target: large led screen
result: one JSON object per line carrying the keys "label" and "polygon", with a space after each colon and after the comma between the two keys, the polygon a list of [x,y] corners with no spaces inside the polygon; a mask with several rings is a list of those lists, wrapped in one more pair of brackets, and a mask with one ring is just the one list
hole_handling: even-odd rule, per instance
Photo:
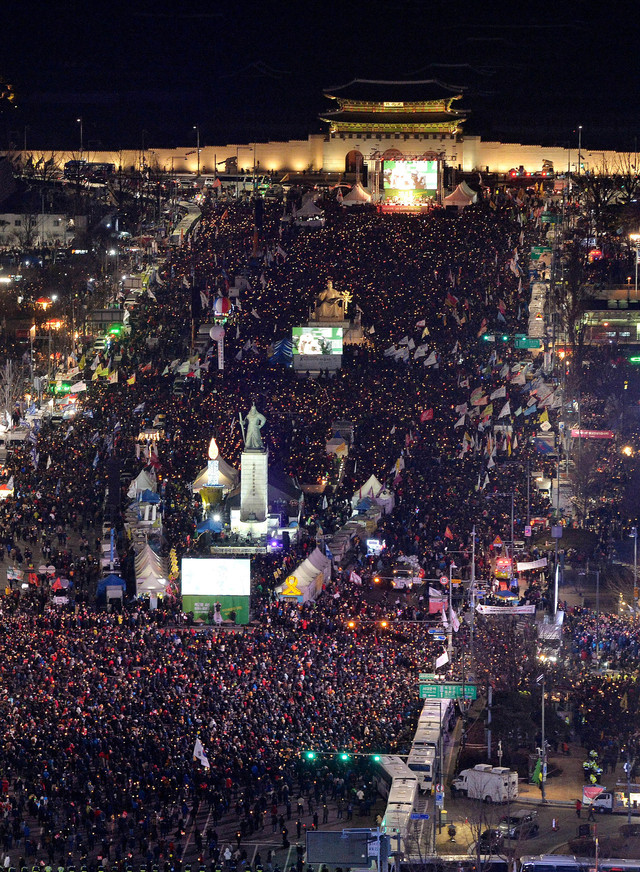
{"label": "large led screen", "polygon": [[385,195],[385,199],[389,200],[395,197],[404,198],[408,196],[417,197],[436,194],[438,187],[438,162],[434,160],[400,160],[398,161],[384,161],[383,168],[383,183]]}
{"label": "large led screen", "polygon": [[190,596],[248,596],[250,592],[250,559],[209,558],[205,559],[183,558],[182,563],[182,594]]}
{"label": "large led screen", "polygon": [[333,355],[341,355],[343,350],[343,328],[339,327],[292,327],[292,334],[293,354],[304,356]]}

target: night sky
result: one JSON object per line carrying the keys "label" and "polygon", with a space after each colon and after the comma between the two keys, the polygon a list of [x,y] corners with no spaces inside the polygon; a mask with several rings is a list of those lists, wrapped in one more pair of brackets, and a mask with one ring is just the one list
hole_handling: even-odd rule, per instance
{"label": "night sky", "polygon": [[83,118],[85,147],[93,149],[148,145],[169,146],[195,142],[194,124],[200,124],[202,145],[259,139],[286,139],[324,130],[317,116],[327,105],[321,89],[355,78],[435,78],[465,88],[462,106],[471,112],[465,130],[488,139],[565,144],[577,142],[576,126],[582,123],[584,147],[634,150],[640,131],[638,24],[619,18],[620,8],[581,3],[460,3],[437,0],[380,0],[328,2],[192,3],[181,0],[170,5],[144,0],[116,1],[91,14],[92,6],[73,3],[17,4],[6,12],[0,40],[0,74],[15,86],[17,109],[4,109],[0,117],[0,146],[23,145],[26,125],[28,147],[78,148],[78,116]]}

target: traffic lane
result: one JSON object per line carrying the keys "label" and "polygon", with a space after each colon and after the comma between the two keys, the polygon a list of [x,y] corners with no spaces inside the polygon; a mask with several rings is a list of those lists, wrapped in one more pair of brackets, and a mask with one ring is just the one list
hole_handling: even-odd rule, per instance
{"label": "traffic lane", "polygon": [[[445,799],[446,820],[437,836],[438,851],[454,854],[465,854],[472,852],[476,840],[484,830],[498,827],[503,816],[510,815],[517,809],[524,808],[528,810],[535,809],[539,832],[537,836],[526,839],[505,840],[505,849],[517,857],[528,854],[548,853],[566,845],[569,840],[577,837],[579,825],[589,823],[585,809],[578,820],[574,807],[558,807],[548,804],[534,805],[530,803],[488,804],[464,798],[453,799],[448,794]],[[596,821],[598,837],[618,835],[619,827],[626,823],[626,815],[596,814]],[[451,824],[456,828],[455,843],[450,841],[448,829]],[[559,851],[565,853],[569,852],[568,846]]]}

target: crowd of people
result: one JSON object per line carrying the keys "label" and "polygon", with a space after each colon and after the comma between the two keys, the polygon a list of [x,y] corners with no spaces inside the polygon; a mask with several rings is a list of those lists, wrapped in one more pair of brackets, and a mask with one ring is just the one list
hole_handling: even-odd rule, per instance
{"label": "crowd of people", "polygon": [[[268,421],[263,432],[274,464],[303,483],[332,482],[324,497],[309,496],[300,539],[285,563],[306,556],[319,526],[329,534],[351,515],[350,495],[372,472],[394,489],[395,510],[381,519],[378,534],[391,558],[414,556],[429,578],[470,570],[475,525],[476,579],[490,580],[497,538],[509,539],[512,500],[516,535],[527,519],[525,464],[538,459],[534,440],[541,417],[555,414],[555,389],[538,363],[527,361],[507,337],[527,327],[526,248],[539,238],[541,201],[510,201],[496,209],[484,204],[453,217],[437,210],[426,216],[329,213],[324,231],[280,238],[277,211],[266,209],[257,248],[253,212],[248,205],[206,206],[196,236],[165,260],[151,289],[130,315],[131,333],[92,358],[78,349],[73,360],[90,386],[74,422],[43,423],[35,439],[17,448],[6,463],[16,491],[0,508],[0,535],[10,563],[28,569],[27,545],[74,581],[76,609],[53,605],[40,578],[26,592],[10,591],[0,604],[0,702],[5,738],[0,750],[3,802],[0,842],[12,864],[126,861],[178,865],[190,844],[202,861],[228,862],[216,828],[226,814],[238,820],[238,842],[268,822],[284,837],[293,807],[323,804],[326,793],[352,810],[359,792],[368,797],[370,773],[351,764],[335,770],[337,752],[406,751],[418,711],[417,677],[444,650],[423,621],[394,595],[370,598],[348,572],[338,572],[318,600],[298,607],[273,595],[284,557],[264,555],[254,561],[253,625],[240,632],[194,627],[177,600],[154,612],[136,602],[119,613],[95,612],[91,595],[98,577],[105,492],[113,460],[132,475],[149,462],[157,474],[166,542],[180,556],[199,553],[195,528],[201,508],[188,487],[203,464],[212,434],[225,460],[237,466],[243,443],[237,416],[255,402]],[[360,310],[366,341],[345,349],[341,370],[332,378],[298,378],[292,370],[270,361],[272,344],[305,318],[328,279],[353,295],[353,312]],[[195,287],[208,310],[240,275],[247,283],[226,327],[224,372],[192,358],[186,394],[173,393],[175,362],[188,358]],[[532,638],[506,639],[499,622],[480,620],[475,630],[482,675],[508,690],[519,687],[529,667],[512,648]],[[356,435],[342,480],[324,448],[333,420],[352,420]],[[136,460],[136,439],[161,414],[164,434],[156,450]],[[122,570],[133,583],[133,550],[116,518]],[[332,762],[320,778],[301,758],[309,746]],[[349,556],[355,570],[375,568],[360,549]],[[618,653],[638,645],[620,632],[610,638]],[[545,498],[533,493],[528,510],[545,512]],[[466,649],[470,629],[462,622],[456,647]],[[104,368],[120,373],[117,383],[93,375]],[[196,739],[201,742],[207,765],[193,758]],[[458,678],[464,659],[448,666]]]}

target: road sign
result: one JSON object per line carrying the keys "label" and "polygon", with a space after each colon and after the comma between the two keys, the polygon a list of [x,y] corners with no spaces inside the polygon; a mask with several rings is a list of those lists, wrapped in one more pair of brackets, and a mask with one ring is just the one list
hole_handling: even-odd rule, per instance
{"label": "road sign", "polygon": [[428,630],[428,634],[433,636],[441,633],[441,628],[429,628]]}
{"label": "road sign", "polygon": [[441,809],[443,808],[444,800],[444,793],[442,792],[436,792],[435,797],[435,803],[436,807]]}
{"label": "road sign", "polygon": [[515,349],[519,350],[536,349],[540,349],[542,346],[541,340],[538,338],[530,337],[520,339],[516,339],[514,345]]}
{"label": "road sign", "polygon": [[438,634],[433,637],[435,641],[444,641],[446,640],[446,636],[441,634]]}
{"label": "road sign", "polygon": [[410,819],[413,820],[418,821],[423,820],[421,821],[426,821],[430,819],[430,814],[412,813],[410,815]]}
{"label": "road sign", "polygon": [[419,681],[433,681],[438,678],[437,674],[433,673],[419,673]]}
{"label": "road sign", "polygon": [[444,587],[444,585],[448,585],[449,581],[448,577],[445,575],[444,575],[440,577],[440,582]]}
{"label": "road sign", "polygon": [[420,684],[420,699],[458,699],[463,698],[471,700],[477,699],[477,687],[473,684],[465,684],[463,689],[463,685],[459,683],[446,682],[438,684]]}
{"label": "road sign", "polygon": [[531,526],[527,525],[526,525],[524,529],[524,536],[527,537],[531,537],[532,535],[532,530]]}

